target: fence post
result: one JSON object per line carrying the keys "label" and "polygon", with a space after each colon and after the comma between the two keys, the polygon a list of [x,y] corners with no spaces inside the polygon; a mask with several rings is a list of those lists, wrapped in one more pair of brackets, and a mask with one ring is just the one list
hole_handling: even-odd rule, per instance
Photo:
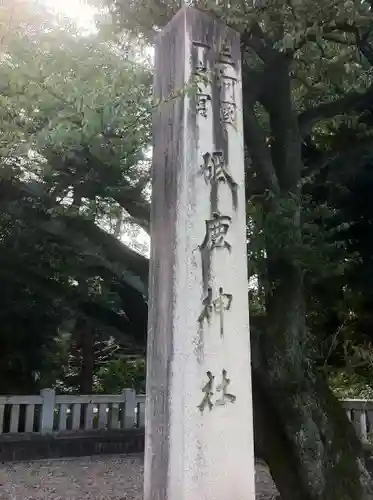
{"label": "fence post", "polygon": [[127,428],[129,429],[135,427],[135,416],[136,398],[136,394],[135,390],[131,389],[124,389],[122,393],[125,402],[124,413],[123,425],[125,429]]}
{"label": "fence post", "polygon": [[48,434],[53,432],[54,419],[55,399],[55,389],[43,389],[40,393],[43,399],[41,417],[40,433],[44,434]]}
{"label": "fence post", "polygon": [[366,411],[367,410],[363,409],[360,415],[360,434],[362,442],[362,443],[366,443],[368,442],[367,421],[367,416]]}
{"label": "fence post", "polygon": [[145,426],[145,414],[146,408],[145,399],[143,403],[142,401],[138,406],[139,416],[138,423],[139,421],[139,426],[140,428],[144,428]]}

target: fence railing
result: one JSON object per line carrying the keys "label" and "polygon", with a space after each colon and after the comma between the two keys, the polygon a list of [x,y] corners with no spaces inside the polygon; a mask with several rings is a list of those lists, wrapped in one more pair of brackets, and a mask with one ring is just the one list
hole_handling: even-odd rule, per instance
{"label": "fence railing", "polygon": [[[31,433],[49,434],[72,431],[111,430],[141,428],[145,427],[145,395],[140,395],[131,389],[126,389],[119,395],[96,394],[92,395],[56,395],[54,389],[44,389],[37,395],[15,396],[0,396],[0,434]],[[342,403],[350,420],[353,424],[359,437],[364,442],[373,441],[373,400],[353,399],[345,399]]]}
{"label": "fence railing", "polygon": [[0,396],[0,434],[27,433],[33,433],[48,434],[56,432],[83,431],[106,429],[112,430],[142,428],[145,424],[145,396],[136,394],[133,389],[126,389],[119,395],[96,394],[92,395],[56,395],[54,389],[43,389],[39,395],[25,396]]}
{"label": "fence railing", "polygon": [[348,417],[353,424],[360,439],[365,443],[373,441],[373,400],[357,399],[346,399],[341,402],[346,410],[346,412]]}

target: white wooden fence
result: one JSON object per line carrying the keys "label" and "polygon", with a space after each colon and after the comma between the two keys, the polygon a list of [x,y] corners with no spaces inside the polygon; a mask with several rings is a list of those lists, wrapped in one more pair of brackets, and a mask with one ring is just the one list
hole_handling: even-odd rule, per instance
{"label": "white wooden fence", "polygon": [[[145,395],[138,395],[133,389],[126,389],[119,395],[108,395],[104,394],[92,395],[56,395],[54,389],[44,389],[39,395],[15,396],[0,396],[0,434],[29,433],[37,433],[46,434],[73,431],[84,431],[106,429],[114,430],[123,429],[143,428],[145,424]],[[359,436],[363,442],[373,441],[373,400],[354,399],[342,400],[343,405]]]}
{"label": "white wooden fence", "polygon": [[56,432],[80,431],[112,429],[110,430],[140,428],[144,427],[145,417],[145,396],[136,394],[133,389],[126,389],[119,395],[56,395],[54,389],[43,389],[39,395],[25,396],[0,396],[0,434],[17,433],[35,433],[48,434]]}
{"label": "white wooden fence", "polygon": [[356,430],[357,434],[364,443],[373,442],[373,400],[357,399],[346,399],[341,402],[346,410],[348,417],[353,424]]}

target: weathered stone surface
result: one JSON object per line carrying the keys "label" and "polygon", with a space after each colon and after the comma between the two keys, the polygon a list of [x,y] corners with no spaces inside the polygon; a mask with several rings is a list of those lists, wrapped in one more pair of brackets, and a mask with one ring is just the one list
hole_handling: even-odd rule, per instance
{"label": "weathered stone surface", "polygon": [[[238,34],[198,10],[183,8],[159,36],[156,46],[155,94],[162,101],[154,116],[153,197],[151,226],[152,238],[150,273],[147,400],[145,470],[145,500],[252,500],[254,496],[254,474],[247,265],[240,57],[240,43]],[[190,91],[192,79],[197,88],[195,92],[184,92],[186,87]]]}

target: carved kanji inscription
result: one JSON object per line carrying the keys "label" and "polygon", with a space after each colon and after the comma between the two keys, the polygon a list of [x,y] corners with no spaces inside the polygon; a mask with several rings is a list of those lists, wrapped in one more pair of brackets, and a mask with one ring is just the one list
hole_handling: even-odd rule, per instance
{"label": "carved kanji inscription", "polygon": [[196,63],[194,69],[196,74],[198,74],[202,75],[206,73],[208,69],[207,54],[210,49],[210,47],[206,44],[199,42],[193,42],[193,45],[196,51],[197,56],[196,59]]}
{"label": "carved kanji inscription", "polygon": [[234,63],[232,57],[232,52],[231,45],[229,40],[225,39],[222,43],[218,61],[219,63],[233,65]]}
{"label": "carved kanji inscription", "polygon": [[205,319],[210,322],[212,315],[214,311],[219,315],[220,321],[220,335],[224,337],[224,316],[226,310],[227,312],[230,308],[233,300],[233,295],[231,294],[225,293],[222,287],[219,288],[219,294],[216,299],[213,299],[212,290],[209,286],[207,295],[202,303],[203,309],[197,321],[202,325]]}
{"label": "carved kanji inscription", "polygon": [[231,191],[234,209],[237,209],[237,195],[238,185],[235,181],[225,161],[223,152],[219,151],[211,152],[207,152],[202,155],[203,162],[200,166],[200,171],[204,178],[206,183],[211,185],[212,198],[214,201],[211,206],[212,210],[216,212],[218,210],[217,206],[218,198],[218,187],[220,183],[224,183],[228,185]]}
{"label": "carved kanji inscription", "polygon": [[221,182],[228,183],[228,184],[232,190],[237,188],[237,184],[234,180],[232,175],[231,175],[225,162],[223,153],[219,151],[211,153],[208,152],[203,155],[203,163],[201,166],[201,171],[204,176],[206,183],[210,183],[214,182],[216,183]]}
{"label": "carved kanji inscription", "polygon": [[203,413],[207,406],[211,412],[214,406],[226,406],[227,403],[234,403],[237,399],[235,395],[228,392],[228,387],[231,382],[227,375],[227,370],[223,368],[222,373],[222,380],[220,384],[216,387],[216,392],[219,393],[219,398],[217,398],[214,405],[213,399],[214,395],[214,380],[215,378],[211,371],[207,372],[208,381],[203,385],[202,391],[204,394],[203,398],[201,402],[197,408]]}
{"label": "carved kanji inscription", "polygon": [[235,103],[236,99],[235,92],[237,80],[236,78],[230,77],[223,74],[222,73],[221,80],[221,99],[224,101]]}
{"label": "carved kanji inscription", "polygon": [[217,392],[221,392],[221,398],[217,399],[215,404],[218,406],[225,406],[228,402],[233,403],[236,401],[236,396],[230,393],[228,393],[228,387],[230,384],[230,380],[227,376],[227,372],[224,368],[222,371],[222,380],[221,384],[218,385],[216,389]]}
{"label": "carved kanji inscription", "polygon": [[231,126],[236,127],[236,106],[235,104],[231,102],[227,102],[223,101],[222,103],[221,101],[220,112],[220,117],[222,122],[228,124],[233,125]]}
{"label": "carved kanji inscription", "polygon": [[231,245],[226,239],[227,234],[231,223],[231,217],[224,215],[222,215],[218,212],[214,212],[212,220],[206,220],[206,232],[204,240],[200,246],[200,250],[203,251],[207,250],[210,251],[215,248],[225,248],[231,251]]}
{"label": "carved kanji inscription", "polygon": [[222,286],[219,289],[219,294],[218,298],[213,301],[213,305],[215,310],[219,315],[220,319],[220,334],[222,338],[224,335],[224,313],[230,309],[233,298],[232,294],[230,294],[224,293]]}
{"label": "carved kanji inscription", "polygon": [[197,93],[196,96],[196,107],[197,113],[201,115],[202,117],[207,118],[208,114],[208,103],[211,102],[211,97],[209,94],[205,93]]}
{"label": "carved kanji inscription", "polygon": [[223,123],[233,125],[235,128],[236,124],[236,115],[237,113],[236,98],[235,94],[236,90],[237,79],[231,76],[225,74],[222,69],[220,79],[220,118]]}
{"label": "carved kanji inscription", "polygon": [[212,290],[211,288],[208,288],[208,292],[206,297],[202,300],[203,309],[198,319],[198,323],[202,324],[205,319],[209,322],[212,314],[213,309]]}
{"label": "carved kanji inscription", "polygon": [[202,414],[204,410],[207,406],[211,412],[213,405],[212,401],[211,399],[213,395],[213,389],[214,377],[210,371],[207,372],[208,382],[203,386],[202,391],[204,394],[203,398],[201,402],[198,406],[198,407]]}

